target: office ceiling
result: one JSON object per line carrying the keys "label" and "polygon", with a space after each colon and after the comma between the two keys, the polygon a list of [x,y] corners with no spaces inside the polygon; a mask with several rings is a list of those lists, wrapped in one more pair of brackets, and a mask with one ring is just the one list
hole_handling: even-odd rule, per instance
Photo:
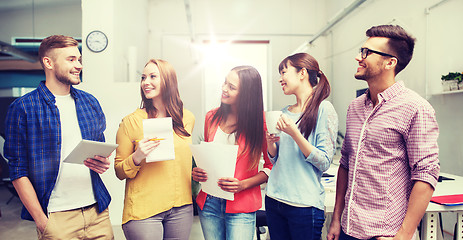
{"label": "office ceiling", "polygon": [[59,5],[74,4],[77,2],[81,2],[81,0],[0,0],[0,11],[10,11],[24,9],[24,8],[41,7],[51,6],[59,4]]}
{"label": "office ceiling", "polygon": [[[25,11],[55,6],[62,6],[80,4],[81,0],[0,0],[0,15],[2,11],[3,12],[20,11]],[[14,60],[21,59],[32,62],[36,62],[36,57],[30,55],[30,54],[7,43],[0,41],[0,60]],[[7,22],[2,24],[8,24]]]}

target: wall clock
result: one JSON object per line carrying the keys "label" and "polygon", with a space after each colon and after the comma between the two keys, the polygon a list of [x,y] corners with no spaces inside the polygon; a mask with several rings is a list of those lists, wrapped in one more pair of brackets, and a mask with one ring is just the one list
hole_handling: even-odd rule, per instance
{"label": "wall clock", "polygon": [[86,42],[86,44],[89,50],[96,53],[101,52],[106,49],[106,48],[108,44],[108,39],[106,35],[101,31],[96,30],[91,32],[87,35]]}

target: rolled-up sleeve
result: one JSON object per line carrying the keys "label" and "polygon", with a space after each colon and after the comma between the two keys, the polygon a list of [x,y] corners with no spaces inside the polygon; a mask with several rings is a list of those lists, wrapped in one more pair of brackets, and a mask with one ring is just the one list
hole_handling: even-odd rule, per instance
{"label": "rolled-up sleeve", "polygon": [[421,181],[426,182],[435,187],[437,183],[440,170],[438,156],[438,150],[439,152],[437,141],[439,133],[438,125],[435,116],[434,110],[426,105],[424,105],[417,109],[417,111],[414,117],[411,121],[409,130],[406,141],[408,158],[411,171],[411,179],[415,181]]}
{"label": "rolled-up sleeve", "polygon": [[20,103],[16,102],[10,105],[5,122],[5,135],[6,137],[4,145],[4,153],[5,157],[9,162],[9,167],[10,179],[13,180],[26,176],[28,176],[28,164],[26,146],[26,141],[25,137],[27,136],[26,131],[26,118],[25,113]]}
{"label": "rolled-up sleeve", "polygon": [[[353,141],[347,130],[347,129],[351,128],[349,122],[350,121],[346,121],[346,130],[345,137],[342,143],[341,150],[341,157],[339,163],[342,166],[346,169],[349,169],[349,157],[352,152],[351,150],[352,148]],[[351,118],[351,113],[350,108],[351,110],[351,105],[349,105],[346,118],[348,120]]]}

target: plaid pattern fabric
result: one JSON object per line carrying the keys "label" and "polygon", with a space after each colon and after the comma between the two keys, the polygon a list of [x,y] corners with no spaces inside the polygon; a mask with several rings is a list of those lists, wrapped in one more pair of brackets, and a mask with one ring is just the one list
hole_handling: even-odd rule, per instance
{"label": "plaid pattern fabric", "polygon": [[[45,82],[41,82],[37,89],[16,100],[10,105],[5,122],[5,132],[6,137],[4,149],[5,157],[9,160],[10,178],[13,180],[27,176],[33,185],[40,203],[46,214],[49,198],[54,187],[60,166],[61,136],[60,118],[58,109],[55,105],[55,96],[45,87]],[[75,100],[77,115],[83,139],[98,141],[104,141],[104,131],[106,127],[104,114],[96,98],[85,92],[71,87],[71,95]],[[109,193],[97,172],[91,171],[91,175],[93,188],[100,212],[106,209],[111,199]],[[32,220],[32,218],[24,207],[21,216],[24,219]]]}
{"label": "plaid pattern fabric", "polygon": [[348,170],[348,185],[345,198],[345,206],[341,220],[342,228],[349,236],[365,239],[377,236],[394,236],[399,229],[405,216],[413,182],[417,180],[426,182],[435,187],[439,173],[437,140],[438,136],[438,127],[433,109],[430,104],[416,93],[406,88],[402,82],[398,82],[378,95],[379,101],[374,107],[368,92],[353,101],[350,105],[347,113],[346,134],[342,149],[341,165]]}

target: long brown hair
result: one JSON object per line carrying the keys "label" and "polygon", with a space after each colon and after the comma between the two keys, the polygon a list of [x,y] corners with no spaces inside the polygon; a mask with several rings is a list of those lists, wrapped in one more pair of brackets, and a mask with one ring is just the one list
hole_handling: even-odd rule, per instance
{"label": "long brown hair", "polygon": [[[191,135],[185,129],[183,123],[183,103],[180,98],[178,90],[178,86],[176,73],[173,67],[166,61],[159,59],[151,59],[145,64],[145,68],[150,62],[154,64],[158,67],[160,74],[161,81],[160,85],[160,89],[162,100],[166,108],[167,116],[172,118],[174,131],[179,135],[188,137]],[[148,118],[152,118],[156,117],[158,111],[153,104],[152,99],[147,99],[144,94],[142,87],[140,87],[141,95],[142,99],[141,108],[145,108],[148,114]]]}
{"label": "long brown hair", "polygon": [[[242,135],[245,140],[245,145],[244,150],[241,154],[249,153],[251,166],[250,169],[255,169],[258,165],[262,151],[262,147],[264,139],[263,99],[262,86],[262,81],[259,73],[253,66],[238,66],[230,70],[237,73],[240,82],[239,87],[239,91],[237,99],[237,123],[234,131],[236,134],[236,142]],[[224,104],[222,103],[212,119],[212,124],[219,124],[221,121],[226,119],[231,109],[230,105]]]}
{"label": "long brown hair", "polygon": [[327,98],[330,94],[330,85],[327,78],[319,68],[319,65],[315,58],[310,55],[306,53],[296,53],[296,54],[289,56],[282,60],[279,66],[279,72],[280,72],[289,65],[294,67],[298,72],[305,68],[309,76],[309,83],[312,87],[313,91],[309,97],[308,102],[304,105],[306,106],[301,116],[297,122],[299,125],[299,129],[306,139],[308,138],[315,127],[317,122],[318,114],[318,110],[320,105],[323,100]]}

